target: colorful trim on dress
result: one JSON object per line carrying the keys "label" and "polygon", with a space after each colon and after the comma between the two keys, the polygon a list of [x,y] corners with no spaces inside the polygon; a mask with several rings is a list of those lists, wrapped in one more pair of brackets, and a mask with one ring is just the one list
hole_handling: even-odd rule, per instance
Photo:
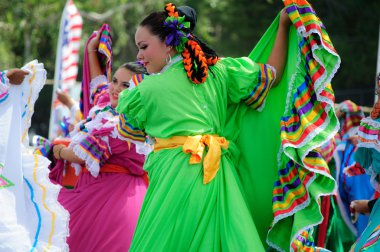
{"label": "colorful trim on dress", "polygon": [[14,185],[11,181],[4,177],[5,176],[0,175],[0,189],[8,187],[14,186]]}
{"label": "colorful trim on dress", "polygon": [[97,104],[99,103],[99,99],[105,95],[108,91],[108,87],[109,87],[108,83],[102,83],[96,87],[96,89],[92,95],[93,103],[93,104]]}
{"label": "colorful trim on dress", "polygon": [[328,163],[332,160],[334,152],[336,148],[336,142],[335,137],[331,139],[327,142],[325,144],[321,146],[321,148],[320,152],[323,158],[325,159],[326,163]]}
{"label": "colorful trim on dress", "polygon": [[145,76],[144,74],[137,74],[133,75],[131,80],[135,86],[137,86],[144,80]]}
{"label": "colorful trim on dress", "polygon": [[[106,75],[108,82],[111,82],[112,64],[112,38],[110,32],[110,28],[107,24],[103,24],[101,28],[97,32],[101,33],[100,42],[98,48],[98,52],[102,74]],[[89,63],[90,65],[88,54],[84,53],[82,85],[81,89],[79,106],[84,119],[87,118],[89,112],[92,107],[91,100],[91,96],[92,96],[90,88],[91,77],[90,76],[90,70]],[[86,44],[85,51],[87,52],[89,42],[96,36],[94,32],[88,40]]]}
{"label": "colorful trim on dress", "polygon": [[266,98],[272,85],[275,80],[275,76],[276,76],[275,70],[272,66],[265,64],[261,64],[257,63],[260,65],[260,69],[258,79],[258,84],[256,84],[253,90],[247,98],[243,100],[246,104],[248,106],[254,109],[256,109],[260,111],[264,106]]}
{"label": "colorful trim on dress", "polygon": [[359,127],[358,134],[359,138],[359,142],[358,147],[371,148],[373,148],[379,152],[380,152],[380,122],[374,120],[370,118],[372,117],[367,117],[362,120]]}
{"label": "colorful trim on dress", "polygon": [[92,135],[88,134],[86,138],[82,140],[79,144],[74,147],[74,153],[80,158],[85,160],[87,168],[94,177],[98,175],[100,168],[109,158],[111,154],[108,143],[97,137]]}
{"label": "colorful trim on dress", "polygon": [[349,176],[354,176],[366,174],[366,172],[364,168],[358,163],[357,164],[356,162],[351,165],[347,167],[344,169],[344,173]]}
{"label": "colorful trim on dress", "polygon": [[313,240],[312,231],[310,230],[304,230],[293,242],[291,245],[292,250],[295,251],[314,252],[327,252],[330,251],[323,248],[317,247],[316,247],[314,242]]}
{"label": "colorful trim on dress", "polygon": [[107,76],[108,82],[111,82],[112,70],[112,38],[109,25],[107,24],[103,24],[102,28],[101,26],[101,31],[100,42],[98,47],[98,51],[101,53],[100,58],[101,65],[102,69],[102,72],[105,72],[106,76]]}
{"label": "colorful trim on dress", "polygon": [[273,193],[273,206],[274,220],[268,233],[267,240],[268,244],[279,251],[303,251],[291,247],[296,239],[305,231],[322,222],[322,217],[318,201],[320,196],[333,194],[335,182],[330,173],[327,163],[320,153],[320,147],[337,133],[339,126],[334,110],[334,94],[330,83],[340,65],[340,57],[336,52],[323,25],[308,2],[304,0],[284,0],[286,11],[298,32],[298,60],[295,72],[289,85],[288,97],[284,114],[281,119],[281,136],[282,148],[279,153],[279,169],[278,176]]}
{"label": "colorful trim on dress", "polygon": [[0,74],[0,103],[4,102],[8,97],[9,95],[7,83],[8,82],[6,76],[6,71],[1,71]]}
{"label": "colorful trim on dress", "polygon": [[368,238],[364,245],[361,247],[359,251],[364,251],[374,246],[379,241],[380,233],[380,225],[378,226],[377,226]]}
{"label": "colorful trim on dress", "polygon": [[37,135],[35,135],[32,140],[32,143],[35,148],[34,153],[35,154],[41,155],[47,158],[52,149],[53,145],[49,140],[44,137]]}
{"label": "colorful trim on dress", "polygon": [[355,127],[359,126],[360,124],[361,119],[363,119],[365,115],[364,114],[361,107],[349,100],[345,100],[338,105],[338,109],[342,112],[344,113],[344,115],[340,122],[342,126],[340,132],[341,136],[343,136]]}
{"label": "colorful trim on dress", "polygon": [[117,125],[118,133],[124,138],[142,142],[145,142],[146,138],[146,136],[145,132],[138,128],[133,127],[132,125],[127,122],[127,119],[125,115],[124,114],[120,114],[119,119],[119,124]]}

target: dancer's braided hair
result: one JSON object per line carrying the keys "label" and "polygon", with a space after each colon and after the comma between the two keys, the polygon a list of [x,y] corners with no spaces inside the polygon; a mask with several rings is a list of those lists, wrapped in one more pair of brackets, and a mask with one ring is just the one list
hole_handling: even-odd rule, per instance
{"label": "dancer's braided hair", "polygon": [[[181,47],[176,47],[178,52],[181,52],[183,59],[184,68],[186,72],[188,77],[193,83],[198,84],[205,82],[208,75],[208,70],[209,66],[214,65],[218,61],[218,57],[215,51],[199,40],[191,31],[194,27],[177,26],[183,34],[187,34],[181,37],[185,37],[188,39],[182,39],[186,43]],[[167,20],[171,17],[178,18],[184,16],[186,22],[189,18],[185,15],[181,15],[181,9],[177,9],[176,5],[169,3],[165,5],[165,10],[168,17]],[[191,20],[189,24],[195,26],[195,20]],[[180,51],[182,48],[182,52]]]}

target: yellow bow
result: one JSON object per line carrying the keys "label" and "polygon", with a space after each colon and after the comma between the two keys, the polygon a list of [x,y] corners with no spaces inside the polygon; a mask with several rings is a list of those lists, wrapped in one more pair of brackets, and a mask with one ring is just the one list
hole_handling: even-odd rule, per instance
{"label": "yellow bow", "polygon": [[216,175],[218,171],[220,166],[221,153],[221,148],[228,149],[229,142],[223,137],[219,137],[211,135],[198,135],[196,136],[188,136],[182,148],[183,152],[192,154],[189,161],[190,164],[196,164],[202,162],[203,153],[206,145],[208,146],[208,150],[204,158],[203,165],[204,174],[204,178],[203,183],[206,184],[210,182]]}
{"label": "yellow bow", "polygon": [[203,153],[206,145],[208,149],[203,161],[203,166],[204,176],[203,183],[206,184],[212,181],[218,171],[220,166],[221,153],[221,148],[228,149],[229,142],[225,138],[212,135],[197,135],[195,136],[175,136],[168,139],[162,139],[156,138],[156,143],[154,147],[155,151],[166,148],[175,148],[179,146],[183,145],[182,149],[186,154],[191,154],[189,162],[191,164],[196,164],[202,162]]}

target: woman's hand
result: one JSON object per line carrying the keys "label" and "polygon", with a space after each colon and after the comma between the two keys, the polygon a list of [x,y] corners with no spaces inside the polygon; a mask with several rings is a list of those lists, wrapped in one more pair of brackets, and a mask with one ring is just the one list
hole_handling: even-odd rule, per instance
{"label": "woman's hand", "polygon": [[57,99],[63,104],[70,109],[71,109],[71,108],[74,104],[74,102],[68,93],[65,92],[60,90],[57,90],[56,93],[57,95]]}
{"label": "woman's hand", "polygon": [[369,200],[355,200],[350,202],[350,211],[351,219],[352,223],[356,223],[359,214],[363,214],[367,215],[370,214],[370,209],[368,205]]}
{"label": "woman's hand", "polygon": [[54,157],[58,160],[62,159],[61,153],[63,148],[67,147],[66,146],[62,144],[57,144],[59,145],[54,145],[53,147],[53,151]]}
{"label": "woman's hand", "polygon": [[351,208],[356,212],[363,214],[370,214],[370,210],[368,205],[368,201],[370,200],[355,200],[350,203],[350,208]]}
{"label": "woman's hand", "polygon": [[353,135],[349,137],[348,140],[355,146],[357,146],[359,142],[359,136],[357,135]]}
{"label": "woman's hand", "polygon": [[97,52],[99,46],[100,40],[100,33],[98,31],[94,31],[95,34],[96,32],[96,36],[92,38],[88,45],[88,53],[93,52]]}
{"label": "woman's hand", "polygon": [[6,75],[11,85],[12,84],[17,85],[21,84],[24,80],[25,76],[29,74],[29,72],[27,71],[16,68],[14,69],[10,69],[12,70],[7,71]]}

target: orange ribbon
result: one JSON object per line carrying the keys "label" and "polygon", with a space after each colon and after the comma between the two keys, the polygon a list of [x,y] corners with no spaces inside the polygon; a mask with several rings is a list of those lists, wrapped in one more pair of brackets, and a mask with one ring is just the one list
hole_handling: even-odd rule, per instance
{"label": "orange ribbon", "polygon": [[[141,176],[146,184],[147,185],[149,185],[149,180],[148,176],[146,172],[145,171],[143,175],[138,175],[131,173],[127,167],[119,166],[120,165],[106,163],[100,168],[100,172],[115,173],[123,173],[132,175],[137,176]],[[89,172],[88,169],[83,166],[82,167],[82,171],[83,173],[87,173]]]}
{"label": "orange ribbon", "polygon": [[212,181],[212,180],[216,175],[219,169],[220,165],[220,161],[222,153],[221,148],[228,149],[229,142],[223,137],[219,137],[214,135],[197,135],[195,136],[176,136],[166,139],[156,138],[156,142],[154,146],[154,150],[155,152],[162,149],[176,148],[182,145],[182,150],[184,153],[191,154],[189,161],[190,164],[197,164],[202,162],[203,154],[206,146],[209,147],[203,161],[203,168],[204,176],[203,183],[206,184]]}

